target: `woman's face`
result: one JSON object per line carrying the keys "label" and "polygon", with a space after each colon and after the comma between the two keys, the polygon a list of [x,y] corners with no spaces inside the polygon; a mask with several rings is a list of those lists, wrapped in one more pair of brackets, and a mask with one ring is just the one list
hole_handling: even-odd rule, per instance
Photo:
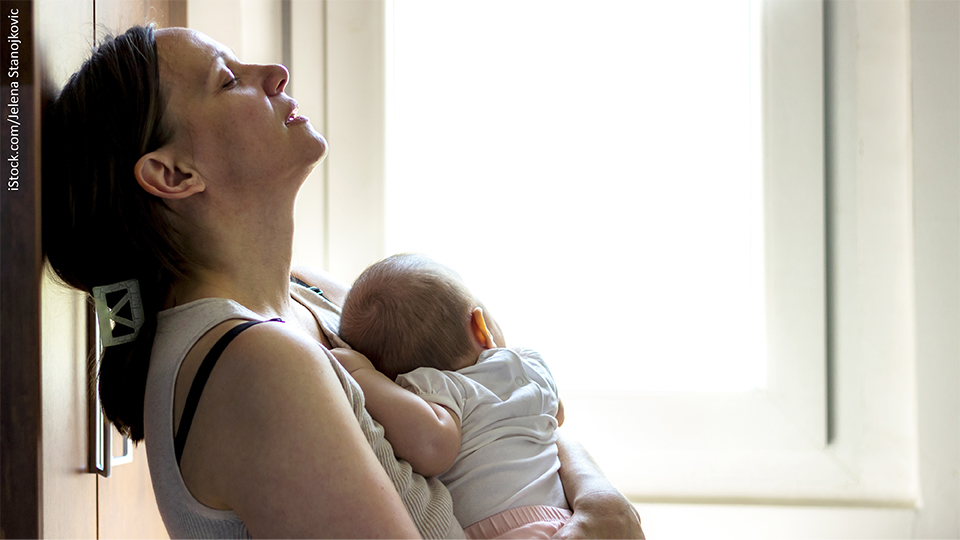
{"label": "woman's face", "polygon": [[284,66],[243,64],[223,45],[196,31],[172,28],[157,31],[156,38],[160,62],[160,77],[168,99],[167,116],[175,125],[174,145],[184,164],[201,177],[207,190],[215,186],[223,190],[269,195],[281,186],[292,186],[295,193],[308,173],[326,155],[327,143],[306,118],[296,115],[296,102],[283,91],[290,76]]}

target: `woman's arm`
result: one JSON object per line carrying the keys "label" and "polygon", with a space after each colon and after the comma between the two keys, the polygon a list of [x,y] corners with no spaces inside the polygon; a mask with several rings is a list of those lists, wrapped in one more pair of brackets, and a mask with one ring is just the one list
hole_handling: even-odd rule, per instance
{"label": "woman's arm", "polygon": [[358,383],[364,392],[367,412],[384,427],[385,436],[392,446],[396,456],[407,461],[417,473],[425,477],[435,476],[447,470],[454,462],[461,448],[461,434],[459,418],[441,405],[425,401],[418,396],[396,384],[376,369],[364,355],[349,349],[332,349],[333,355]]}
{"label": "woman's arm", "polygon": [[254,537],[277,538],[305,538],[310,537],[413,538],[419,535],[396,490],[369,446],[333,369],[327,352],[311,339],[282,324],[264,324],[253,327],[238,336],[217,363],[204,390],[184,454],[182,468],[191,470],[189,489],[211,507],[234,509]]}
{"label": "woman's arm", "polygon": [[561,462],[560,476],[573,516],[553,537],[560,539],[587,538],[645,538],[641,528],[639,515],[633,505],[609,482],[583,447],[566,437],[558,430],[558,440],[559,458]]}

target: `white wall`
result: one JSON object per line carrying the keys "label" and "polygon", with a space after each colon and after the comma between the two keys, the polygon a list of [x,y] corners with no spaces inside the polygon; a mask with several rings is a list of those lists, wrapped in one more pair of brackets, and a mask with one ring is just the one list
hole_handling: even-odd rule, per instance
{"label": "white wall", "polygon": [[913,136],[914,269],[916,288],[916,344],[918,399],[919,472],[921,493],[920,508],[912,532],[915,537],[960,537],[960,380],[960,40],[960,2],[917,0],[911,4],[912,54]]}
{"label": "white wall", "polygon": [[189,27],[204,33],[233,49],[238,58],[243,62],[265,64],[282,63],[282,37],[281,4],[280,0],[192,0],[187,2],[187,22]]}

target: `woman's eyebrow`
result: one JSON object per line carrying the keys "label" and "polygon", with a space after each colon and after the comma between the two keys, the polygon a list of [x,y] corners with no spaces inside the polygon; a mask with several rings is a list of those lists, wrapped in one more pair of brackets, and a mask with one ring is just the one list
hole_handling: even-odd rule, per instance
{"label": "woman's eyebrow", "polygon": [[229,52],[221,50],[214,57],[208,70],[208,74],[205,83],[212,86],[216,75],[221,70],[219,70],[221,63],[225,65],[227,60],[235,57],[232,50]]}

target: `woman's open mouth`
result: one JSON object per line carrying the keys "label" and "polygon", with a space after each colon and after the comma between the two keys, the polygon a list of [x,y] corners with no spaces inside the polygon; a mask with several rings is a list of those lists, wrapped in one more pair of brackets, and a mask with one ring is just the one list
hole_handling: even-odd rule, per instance
{"label": "woman's open mouth", "polygon": [[292,101],[292,109],[285,121],[285,126],[289,126],[295,124],[299,124],[307,122],[308,118],[304,116],[299,116],[299,109],[297,101]]}
{"label": "woman's open mouth", "polygon": [[303,121],[307,120],[305,117],[299,116],[298,111],[298,107],[294,107],[293,111],[289,115],[285,122],[285,125],[289,125]]}

